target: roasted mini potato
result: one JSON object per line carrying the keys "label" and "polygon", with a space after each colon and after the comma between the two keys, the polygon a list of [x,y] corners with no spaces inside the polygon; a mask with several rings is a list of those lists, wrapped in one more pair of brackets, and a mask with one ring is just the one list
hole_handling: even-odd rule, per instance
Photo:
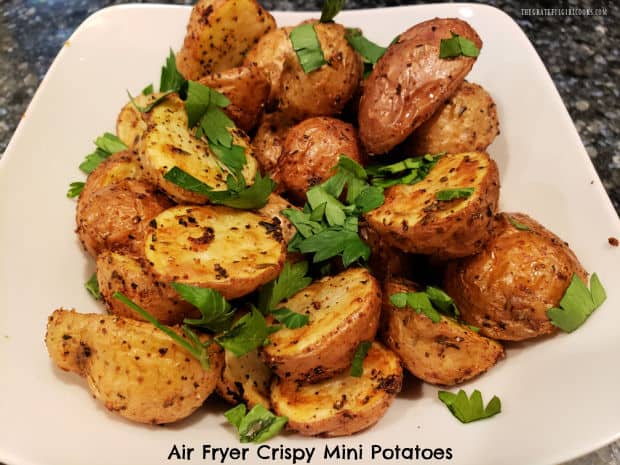
{"label": "roasted mini potato", "polygon": [[217,387],[217,393],[227,401],[234,404],[245,402],[250,409],[258,404],[262,405],[269,410],[270,406],[270,384],[272,375],[271,371],[259,355],[257,349],[239,357],[236,356],[229,351],[225,351],[225,363]]}
{"label": "roasted mini potato", "polygon": [[226,299],[238,298],[249,293],[278,276],[286,259],[286,244],[282,234],[281,221],[270,221],[266,217],[253,212],[218,206],[178,206],[165,211],[151,221],[145,242],[145,257],[165,283],[175,281],[218,290]]}
{"label": "roasted mini potato", "polygon": [[362,220],[359,225],[359,235],[368,245],[371,249],[371,254],[369,260],[370,269],[374,276],[383,281],[393,276],[407,276],[411,273],[413,265],[413,261],[411,256],[392,246],[386,243],[378,233],[368,225],[366,221]]}
{"label": "roasted mini potato", "polygon": [[110,156],[99,164],[96,169],[89,174],[80,195],[78,202],[85,203],[94,191],[120,181],[126,179],[142,179],[142,171],[137,158],[137,154],[131,150],[125,150],[117,153]]}
{"label": "roasted mini potato", "polygon": [[85,378],[94,397],[104,403],[107,409],[135,422],[156,424],[169,423],[183,419],[198,409],[214,390],[223,365],[222,350],[215,344],[209,345],[210,370],[204,370],[198,361],[177,345],[164,333],[151,324],[120,317],[95,314],[79,314],[73,311],[57,310],[49,317],[45,341],[49,355],[59,368],[76,373]]}
{"label": "roasted mini potato", "polygon": [[345,155],[359,163],[363,162],[356,131],[352,125],[332,117],[314,117],[305,120],[289,130],[284,141],[283,150],[278,162],[277,175],[286,191],[301,204],[305,202],[307,190],[313,186],[321,183],[332,176],[341,154]]}
{"label": "roasted mini potato", "polygon": [[176,59],[177,68],[186,79],[195,81],[206,75],[225,70],[241,65],[248,50],[265,34],[275,28],[276,24],[273,16],[255,0],[198,0],[193,8],[188,25],[183,47],[179,52]]}
{"label": "roasted mini potato", "polygon": [[276,168],[283,149],[284,142],[287,132],[293,125],[293,121],[278,111],[273,113],[264,114],[252,141],[254,155],[260,165],[263,174],[269,174],[275,180],[279,182],[278,174]]}
{"label": "roasted mini potato", "polygon": [[164,324],[168,325],[182,323],[184,318],[198,316],[198,311],[191,305],[182,299],[174,289],[156,273],[152,269],[144,258],[130,256],[104,250],[97,258],[97,279],[102,299],[108,311],[112,314],[138,320],[144,320],[141,316],[113,296],[115,292],[121,292]]}
{"label": "roasted mini potato", "polygon": [[383,340],[401,359],[405,367],[415,376],[429,383],[449,386],[463,382],[485,372],[504,356],[504,349],[499,343],[478,334],[465,325],[459,323],[453,319],[442,315],[439,322],[435,323],[425,315],[407,307],[401,308],[394,306],[390,300],[390,296],[402,292],[415,292],[419,290],[413,283],[402,280],[389,279],[384,286],[382,317],[384,321]]}
{"label": "roasted mini potato", "polygon": [[[465,321],[480,328],[480,334],[502,340],[523,340],[554,332],[556,328],[549,321],[546,312],[550,307],[557,307],[575,272],[582,280],[587,281],[587,274],[566,243],[527,215],[516,213],[502,213],[495,218],[493,236],[481,252],[477,255],[450,263],[447,268],[444,283],[445,290],[456,302]],[[522,230],[513,225],[514,221],[528,230]]]}
{"label": "roasted mini potato", "polygon": [[269,197],[267,204],[256,212],[267,217],[271,223],[280,224],[283,239],[287,244],[293,237],[297,231],[296,227],[292,224],[286,216],[282,214],[282,211],[290,208],[297,209],[284,198],[276,194],[271,193]]}
{"label": "roasted mini potato", "polygon": [[373,71],[365,81],[362,96],[360,100],[358,117],[360,136],[363,145],[370,155],[385,153],[403,141],[418,127],[434,114],[441,104],[447,100],[461,84],[475,62],[476,58],[463,56],[443,59],[439,57],[440,40],[451,38],[453,33],[470,40],[480,49],[483,43],[472,27],[461,19],[442,19],[436,18],[414,26],[399,36],[397,42],[390,46],[374,67]]}
{"label": "roasted mini potato", "polygon": [[353,434],[374,424],[382,417],[402,386],[402,370],[398,356],[377,342],[373,342],[363,363],[363,373],[361,377],[352,377],[347,371],[334,377],[315,384],[301,384],[290,379],[275,379],[272,384],[271,399],[275,412],[288,418],[288,428],[308,436],[320,435],[331,436],[340,436]]}
{"label": "roasted mini potato", "polygon": [[458,153],[474,151],[485,151],[499,133],[499,125],[495,103],[489,94],[481,86],[465,81],[449,99],[434,113],[432,117],[414,131],[404,144],[405,150],[409,153],[421,155],[443,152],[452,153]]}
{"label": "roasted mini potato", "polygon": [[[163,177],[172,167],[177,167],[208,185],[214,190],[227,190],[226,180],[228,172],[221,164],[206,142],[193,136],[188,126],[188,120],[183,101],[175,94],[168,97],[148,113],[148,128],[141,137],[137,147],[140,161],[144,171],[144,177],[167,193],[178,202],[193,203],[206,203],[206,196],[184,189]],[[233,144],[244,147],[246,162],[242,173],[247,183],[252,184],[258,168],[256,160],[252,157],[250,143],[246,136],[239,129],[230,129],[233,139]]]}
{"label": "roasted mini potato", "polygon": [[351,268],[335,276],[329,276],[313,283],[280,305],[292,310],[309,316],[309,324],[297,329],[282,329],[270,336],[271,343],[262,350],[267,363],[277,375],[288,380],[313,382],[329,377],[349,367],[356,349],[361,341],[373,339],[378,328],[381,300],[381,291],[378,283],[365,268]]}
{"label": "roasted mini potato", "polygon": [[199,82],[223,94],[230,100],[230,104],[226,106],[223,110],[235,123],[241,130],[248,132],[255,127],[262,112],[270,92],[270,83],[256,66],[241,66],[213,73],[201,78]]}
{"label": "roasted mini potato", "polygon": [[85,250],[95,257],[104,250],[124,251],[133,254],[140,254],[146,225],[154,217],[173,204],[167,197],[156,190],[155,186],[145,182],[131,179],[125,179],[118,182],[104,186],[79,198],[76,212],[77,234]]}
{"label": "roasted mini potato", "polygon": [[148,113],[141,113],[135,106],[146,107],[163,95],[160,93],[153,93],[148,95],[136,95],[133,102],[128,102],[121,110],[117,118],[116,127],[116,133],[120,140],[131,149],[136,146],[141,136],[146,130],[148,126],[147,121],[148,117]]}
{"label": "roasted mini potato", "polygon": [[[499,174],[495,163],[486,153],[480,152],[467,153],[442,156],[424,180],[412,185],[401,184],[388,188],[385,192],[385,201],[382,206],[366,214],[366,219],[371,227],[389,244],[407,252],[433,255],[441,258],[460,257],[472,255],[481,250],[484,243],[490,237],[492,218],[496,210],[499,196]],[[468,197],[445,201],[437,199],[437,193],[443,190],[472,187],[474,192]]]}

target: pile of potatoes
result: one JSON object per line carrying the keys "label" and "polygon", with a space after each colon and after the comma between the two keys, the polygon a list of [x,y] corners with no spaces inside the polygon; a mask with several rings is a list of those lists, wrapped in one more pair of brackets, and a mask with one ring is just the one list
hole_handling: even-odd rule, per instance
{"label": "pile of potatoes", "polygon": [[[525,340],[554,332],[545,310],[558,304],[574,273],[584,279],[587,275],[566,243],[525,214],[498,212],[500,182],[497,166],[486,150],[500,131],[494,99],[479,85],[464,80],[476,61],[474,57],[439,58],[439,42],[455,33],[482,47],[482,40],[470,25],[459,19],[432,19],[415,25],[398,36],[364,81],[362,57],[347,42],[343,24],[312,21],[327,64],[306,75],[288,38],[292,27],[277,27],[273,17],[254,0],[199,0],[191,15],[183,47],[176,57],[181,74],[224,93],[232,102],[224,110],[237,125],[231,132],[235,144],[243,146],[247,161],[242,174],[249,185],[259,170],[279,182],[266,207],[253,211],[210,205],[205,197],[172,184],[162,176],[175,165],[217,190],[226,190],[226,172],[205,141],[197,138],[188,126],[183,101],[173,93],[145,114],[129,102],[118,115],[117,135],[130,148],[106,159],[88,178],[77,204],[77,234],[86,251],[96,260],[99,289],[109,315],[84,314],[58,309],[49,318],[46,342],[50,356],[60,368],[85,376],[93,395],[109,409],[140,423],[171,423],[192,414],[214,390],[230,403],[261,404],[288,419],[288,428],[306,435],[350,435],[379,421],[402,387],[403,367],[419,379],[435,385],[452,386],[482,374],[505,356],[501,341]],[[209,370],[112,295],[119,290],[164,323],[177,329],[184,318],[197,316],[197,310],[179,297],[169,283],[178,282],[215,289],[228,299],[242,299],[278,276],[286,262],[300,259],[287,252],[287,244],[296,232],[281,210],[304,206],[307,190],[332,176],[341,153],[364,165],[446,151],[425,179],[413,185],[401,184],[386,188],[384,204],[361,217],[360,234],[372,249],[369,269],[355,266],[317,280],[280,305],[310,317],[305,327],[275,331],[267,345],[240,358],[212,343]],[[420,291],[428,282],[441,287],[456,301],[461,320],[442,315],[437,324],[413,309],[396,307],[389,299],[394,293]],[[360,378],[348,374],[356,350],[362,341],[372,341]],[[436,200],[437,191],[472,186],[472,196],[446,201]],[[138,96],[136,104],[146,106],[161,95]]]}

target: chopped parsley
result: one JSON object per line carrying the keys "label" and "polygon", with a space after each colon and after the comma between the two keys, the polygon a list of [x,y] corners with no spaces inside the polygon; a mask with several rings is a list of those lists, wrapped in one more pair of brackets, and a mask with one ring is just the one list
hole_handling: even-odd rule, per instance
{"label": "chopped parsley", "polygon": [[289,35],[293,47],[303,70],[306,74],[318,69],[326,63],[322,49],[313,24],[303,24],[294,28]]}
{"label": "chopped parsley", "polygon": [[490,400],[486,407],[484,407],[482,396],[479,390],[475,390],[468,399],[466,392],[462,389],[456,394],[446,391],[438,391],[438,398],[443,402],[457,419],[463,423],[467,423],[491,417],[501,412],[501,401],[496,395]]}
{"label": "chopped parsley", "polygon": [[174,282],[170,285],[183,299],[193,305],[200,311],[201,319],[185,319],[184,323],[188,325],[205,329],[215,332],[219,332],[228,329],[231,325],[235,310],[222,295],[216,290]]}
{"label": "chopped parsley", "polygon": [[364,63],[364,78],[366,78],[370,73],[379,59],[384,55],[387,49],[371,41],[365,37],[360,29],[352,28],[346,28],[345,37],[350,46],[358,53],[361,55]]}
{"label": "chopped parsley", "polygon": [[463,188],[446,189],[436,192],[435,198],[440,201],[448,201],[458,199],[464,199],[470,197],[474,191],[474,187],[465,187]]}
{"label": "chopped parsley", "polygon": [[225,349],[231,352],[238,357],[242,356],[263,345],[268,342],[268,336],[273,332],[269,327],[264,317],[256,308],[252,308],[251,312],[242,317],[227,331],[215,338],[216,342]]}
{"label": "chopped parsley", "polygon": [[87,174],[89,174],[96,169],[98,165],[110,156],[116,153],[127,149],[128,148],[116,135],[106,132],[94,141],[96,147],[95,151],[87,155],[84,160],[79,166],[80,170]]}
{"label": "chopped parsley", "polygon": [[358,346],[355,353],[350,370],[350,376],[355,377],[361,377],[363,373],[363,362],[370,348],[372,343],[369,341],[362,341]]}
{"label": "chopped parsley", "polygon": [[287,417],[275,415],[260,404],[255,405],[248,413],[245,404],[240,404],[223,413],[226,418],[237,430],[239,437],[240,443],[261,443],[273,437],[278,434],[288,421]]}
{"label": "chopped parsley", "polygon": [[83,182],[71,182],[68,189],[67,194],[66,194],[68,198],[74,198],[80,195],[84,187],[85,183]]}
{"label": "chopped parsley", "polygon": [[390,302],[395,306],[399,308],[409,307],[417,312],[425,315],[435,323],[439,323],[441,320],[440,312],[451,317],[458,318],[460,313],[455,303],[451,297],[441,289],[431,286],[427,286],[425,291],[417,292],[401,292],[390,295]]}
{"label": "chopped parsley", "polygon": [[445,151],[434,155],[428,154],[421,157],[410,158],[388,165],[375,165],[366,168],[366,172],[371,179],[371,184],[384,189],[398,184],[414,184],[424,179],[442,156],[445,155]]}
{"label": "chopped parsley", "polygon": [[518,230],[525,231],[531,231],[531,229],[526,225],[516,220],[513,216],[509,215],[506,215],[508,219],[508,220],[511,224],[513,226]]}
{"label": "chopped parsley", "polygon": [[90,294],[98,301],[101,297],[100,291],[99,287],[96,273],[93,273],[86,283],[85,282],[85,287]]}
{"label": "chopped parsley", "polygon": [[162,68],[160,79],[160,92],[165,92],[170,91],[178,93],[183,99],[184,89],[188,83],[178,70],[176,66],[176,59],[173,51],[171,48],[165,64]]}
{"label": "chopped parsley", "polygon": [[439,57],[442,58],[451,58],[460,56],[475,57],[479,56],[480,51],[472,41],[466,38],[451,32],[452,37],[448,39],[441,39]]}
{"label": "chopped parsley", "polygon": [[333,22],[334,17],[339,13],[345,4],[346,0],[324,0],[321,13],[320,22],[324,23],[329,22]]}

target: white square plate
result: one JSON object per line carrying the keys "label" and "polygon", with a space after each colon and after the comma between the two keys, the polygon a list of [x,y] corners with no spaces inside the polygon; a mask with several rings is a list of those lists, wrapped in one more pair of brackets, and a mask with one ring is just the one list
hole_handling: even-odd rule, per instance
{"label": "white square plate", "polygon": [[[337,19],[347,25],[362,27],[368,38],[387,45],[395,34],[420,21],[434,17],[460,17],[472,23],[484,41],[482,53],[468,79],[483,85],[497,101],[502,132],[489,151],[499,164],[502,182],[501,205],[504,210],[527,212],[569,242],[587,270],[597,272],[608,289],[609,299],[576,333],[510,347],[506,358],[487,374],[463,386],[468,391],[479,388],[487,401],[494,394],[502,398],[503,412],[492,419],[467,425],[460,424],[437,399],[437,387],[411,383],[376,427],[352,437],[328,439],[281,435],[268,442],[269,447],[316,447],[312,464],[336,461],[323,459],[323,445],[364,445],[363,459],[354,463],[383,463],[381,456],[371,458],[371,445],[452,449],[452,464],[551,464],[585,453],[618,438],[620,431],[620,404],[617,400],[620,378],[617,360],[620,353],[620,290],[620,249],[608,246],[608,236],[620,237],[620,224],[548,73],[525,35],[509,17],[495,8],[477,5],[444,4],[344,12]],[[74,307],[83,312],[102,312],[101,308],[87,293],[83,285],[95,266],[81,250],[73,230],[75,202],[64,197],[69,182],[84,179],[78,166],[97,135],[114,129],[116,114],[126,100],[125,88],[137,92],[150,82],[158,83],[159,71],[170,48],[180,48],[190,10],[185,6],[115,6],[94,14],[80,26],[60,52],[31,103],[0,164],[0,459],[11,465],[42,464],[67,465],[132,465],[165,463],[174,444],[197,448],[193,462],[203,462],[200,452],[203,443],[217,447],[240,446],[219,410],[204,408],[176,426],[155,427],[132,424],[111,413],[91,398],[84,380],[56,369],[48,358],[44,344],[46,318],[56,307]],[[296,24],[309,13],[277,13],[278,24]],[[293,462],[257,458],[257,447],[251,445],[248,463]]]}

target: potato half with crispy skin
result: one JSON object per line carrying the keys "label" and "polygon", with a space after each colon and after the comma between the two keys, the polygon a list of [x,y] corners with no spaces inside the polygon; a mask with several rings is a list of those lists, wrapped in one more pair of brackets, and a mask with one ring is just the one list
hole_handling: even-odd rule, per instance
{"label": "potato half with crispy skin", "polygon": [[267,203],[256,212],[267,217],[271,223],[280,224],[283,239],[287,244],[297,232],[296,228],[285,215],[281,212],[286,209],[298,209],[281,196],[272,193],[268,198]]}
{"label": "potato half with crispy skin", "polygon": [[126,179],[135,179],[140,180],[142,177],[142,171],[137,158],[137,154],[131,150],[125,150],[111,155],[99,164],[94,171],[89,174],[80,195],[78,202],[86,202],[92,193],[99,189],[120,181]]}
{"label": "potato half with crispy skin", "polygon": [[366,221],[362,220],[359,225],[359,235],[367,244],[371,249],[371,254],[369,260],[370,269],[373,275],[382,281],[393,276],[406,276],[411,273],[413,265],[413,260],[411,256],[392,246],[386,243],[378,233],[368,225]]}
{"label": "potato half with crispy skin", "polygon": [[254,155],[261,167],[262,174],[270,174],[273,179],[279,182],[279,179],[276,168],[280,157],[282,153],[285,138],[288,131],[294,124],[292,120],[280,112],[273,112],[275,113],[264,114],[252,141]]}
{"label": "potato half with crispy skin", "polygon": [[270,406],[270,384],[272,375],[271,371],[259,355],[257,349],[239,357],[236,356],[229,351],[225,351],[225,365],[223,369],[217,385],[217,391],[219,395],[229,402],[235,404],[246,402],[249,410],[259,403],[269,410]]}
{"label": "potato half with crispy skin", "polygon": [[[444,286],[447,293],[455,300],[465,321],[480,328],[480,334],[502,340],[523,340],[554,332],[556,328],[549,320],[546,313],[549,308],[558,306],[575,272],[582,280],[587,281],[587,274],[566,242],[526,215],[518,213],[502,213],[495,218],[493,236],[478,255],[449,263],[445,275]],[[514,225],[514,221],[528,230],[519,229]]]}
{"label": "potato half with crispy skin", "polygon": [[373,342],[363,363],[363,373],[361,377],[352,377],[347,371],[334,377],[315,384],[303,384],[287,379],[275,379],[272,384],[271,399],[275,412],[288,418],[288,428],[304,435],[312,436],[316,435],[335,436],[351,435],[376,423],[385,413],[402,386],[402,370],[399,359],[394,353],[377,342]]}
{"label": "potato half with crispy skin", "polygon": [[351,268],[335,276],[329,276],[313,283],[280,305],[293,311],[308,315],[309,321],[307,325],[296,329],[284,328],[270,336],[271,343],[263,348],[263,354],[268,364],[276,374],[285,379],[312,382],[329,377],[349,367],[357,347],[361,341],[374,339],[378,326],[381,302],[381,290],[377,281],[365,268]]}
{"label": "potato half with crispy skin", "polygon": [[229,300],[248,294],[279,275],[286,257],[286,243],[283,238],[281,224],[254,212],[218,206],[178,206],[165,211],[151,221],[145,240],[145,256],[155,271],[166,282],[178,282],[215,289]]}
{"label": "potato half with crispy skin", "polygon": [[102,299],[108,311],[113,314],[138,320],[144,320],[141,316],[113,296],[115,292],[121,292],[164,324],[176,324],[181,323],[185,317],[198,317],[198,311],[190,304],[183,300],[173,288],[156,273],[144,258],[125,255],[104,250],[97,258],[97,279]]}
{"label": "potato half with crispy skin", "polygon": [[140,138],[147,128],[148,113],[142,113],[136,107],[136,105],[143,108],[146,107],[162,96],[162,93],[154,93],[147,95],[136,95],[133,102],[128,102],[121,110],[117,118],[116,127],[116,131],[117,135],[122,142],[130,148],[134,148],[137,144]]}
{"label": "potato half with crispy skin", "polygon": [[186,79],[195,81],[206,75],[216,72],[223,71],[241,65],[247,52],[265,34],[275,28],[276,24],[273,16],[255,0],[198,0],[193,8],[187,28],[183,46],[177,55],[176,62],[179,71]]}
{"label": "potato half with crispy skin", "polygon": [[131,179],[125,179],[118,182],[102,187],[87,195],[81,195],[78,201],[76,216],[77,227],[76,231],[83,246],[92,256],[96,256],[104,250],[124,251],[133,254],[140,254],[146,226],[151,219],[173,204],[170,200],[149,183]]}
{"label": "potato half with crispy skin", "polygon": [[432,117],[414,131],[410,137],[403,143],[406,152],[420,155],[437,153],[441,152],[456,153],[475,151],[485,151],[499,133],[499,125],[495,103],[486,90],[478,85],[465,81],[449,99],[434,113]]}
{"label": "potato half with crispy skin", "polygon": [[331,117],[314,117],[307,119],[288,130],[284,143],[282,153],[278,161],[277,176],[281,181],[285,190],[302,205],[305,201],[307,190],[315,185],[320,184],[333,175],[340,156],[343,154],[362,164],[362,154],[355,128],[350,124]]}
{"label": "potato half with crispy skin", "polygon": [[57,310],[49,317],[45,342],[49,355],[59,368],[76,373],[85,378],[94,397],[102,402],[107,409],[135,422],[158,424],[169,423],[183,419],[199,408],[214,389],[223,365],[222,350],[215,344],[209,345],[210,370],[204,370],[199,362],[176,344],[164,333],[150,324],[120,317],[95,314],[79,314],[73,311]]}
{"label": "potato half with crispy skin", "polygon": [[[407,252],[432,255],[443,258],[470,256],[479,251],[490,236],[492,218],[497,208],[499,193],[499,174],[495,163],[486,153],[480,152],[467,153],[442,156],[424,180],[412,185],[401,184],[388,188],[385,192],[385,203],[381,206],[365,215],[370,226],[389,244]],[[445,201],[436,199],[437,193],[443,190],[472,187],[474,192],[468,197]]]}
{"label": "potato half with crispy skin", "polygon": [[358,117],[360,137],[364,146],[371,155],[385,153],[403,141],[436,111],[442,103],[452,95],[461,84],[477,58],[462,56],[451,58],[440,58],[439,53],[441,39],[450,39],[453,33],[470,40],[480,49],[482,42],[474,29],[465,21],[458,19],[442,19],[436,18],[416,25],[400,35],[396,43],[390,46],[374,67],[371,73],[364,83],[364,89],[360,101]]}
{"label": "potato half with crispy skin", "polygon": [[383,340],[401,359],[405,367],[415,376],[429,383],[449,386],[463,382],[485,372],[504,356],[504,349],[499,343],[478,334],[465,325],[459,323],[453,319],[442,315],[440,321],[435,323],[425,315],[408,307],[400,308],[393,305],[390,300],[391,295],[402,292],[417,292],[417,288],[413,283],[402,280],[388,280],[384,286],[382,317],[385,321],[383,325]]}

